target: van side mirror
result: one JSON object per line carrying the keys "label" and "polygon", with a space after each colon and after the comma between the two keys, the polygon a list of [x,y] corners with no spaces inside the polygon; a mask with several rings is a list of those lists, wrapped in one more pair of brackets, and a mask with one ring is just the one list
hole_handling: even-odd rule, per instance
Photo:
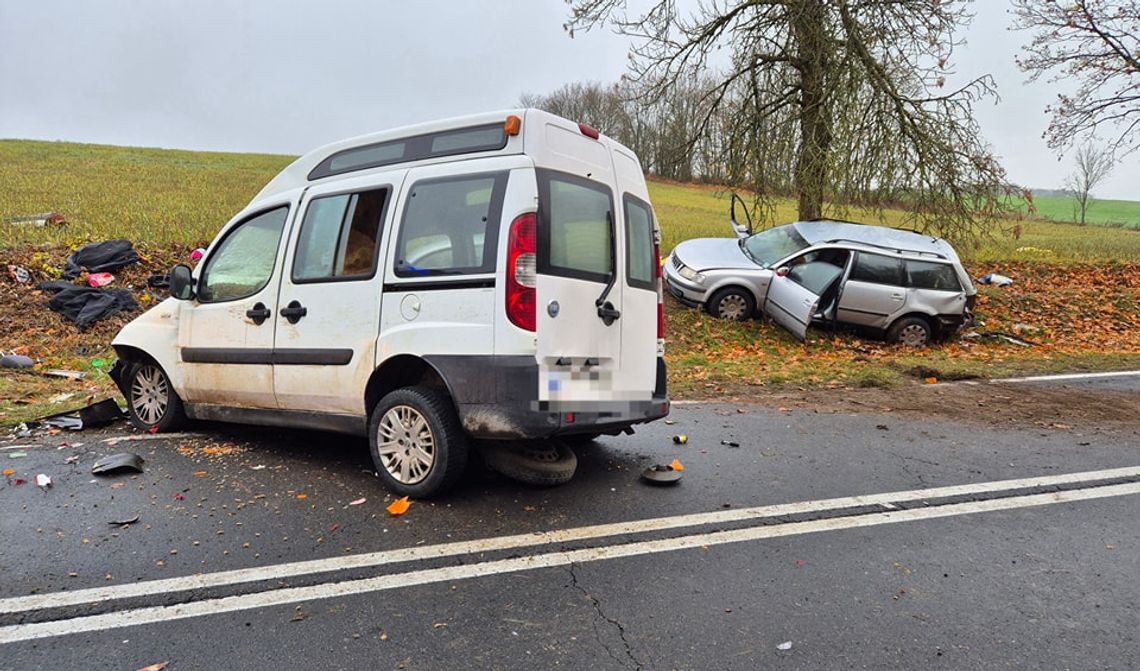
{"label": "van side mirror", "polygon": [[194,286],[194,280],[192,276],[192,272],[188,265],[178,264],[171,269],[169,282],[170,292],[171,296],[179,300],[191,300],[195,297]]}

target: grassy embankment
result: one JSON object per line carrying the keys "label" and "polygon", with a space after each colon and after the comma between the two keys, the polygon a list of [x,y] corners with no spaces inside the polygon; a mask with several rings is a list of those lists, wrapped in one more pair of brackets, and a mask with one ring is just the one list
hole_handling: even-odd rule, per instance
{"label": "grassy embankment", "polygon": [[[675,396],[691,397],[750,392],[752,386],[785,383],[801,385],[889,385],[920,378],[950,379],[1078,369],[1104,369],[1140,365],[1140,322],[1137,318],[1137,297],[1140,293],[1140,231],[1028,220],[1020,222],[1021,238],[992,241],[977,249],[959,249],[975,277],[995,269],[1019,280],[1011,289],[981,288],[978,310],[983,331],[1013,333],[1039,344],[1026,349],[1001,340],[962,341],[914,352],[843,334],[816,332],[802,345],[768,322],[726,323],[668,301],[667,330],[671,388]],[[194,246],[206,243],[291,158],[280,156],[196,152],[21,141],[0,141],[0,219],[55,210],[65,214],[70,224],[63,229],[0,226],[0,254],[6,263],[16,259],[29,265],[39,280],[51,277],[72,248],[89,241],[121,237],[132,239],[150,262],[138,272],[159,272]],[[41,328],[42,314],[23,330],[0,323],[1,349],[24,345],[48,367],[92,369],[91,359],[110,356],[106,343],[127,317],[107,321],[83,335],[47,312],[50,328]],[[688,237],[729,236],[727,195],[713,188],[652,182],[649,190],[664,231],[663,254]],[[43,396],[76,389],[75,383],[48,381],[31,375],[0,375],[0,424],[38,414]],[[81,391],[101,394],[112,391],[106,376],[94,370]],[[794,204],[789,201],[778,204],[775,222],[794,219]],[[41,305],[47,298],[22,294],[25,305]],[[900,223],[902,214],[887,212],[883,223]],[[850,217],[874,223],[874,217],[854,214]],[[30,293],[9,283],[6,291]]]}

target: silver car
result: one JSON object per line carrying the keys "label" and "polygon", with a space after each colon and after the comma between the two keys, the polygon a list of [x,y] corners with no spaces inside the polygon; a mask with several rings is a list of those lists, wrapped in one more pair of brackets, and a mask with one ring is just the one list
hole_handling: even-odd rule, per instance
{"label": "silver car", "polygon": [[964,325],[972,324],[976,292],[954,249],[943,239],[891,228],[828,220],[800,221],[751,234],[750,229],[733,222],[737,238],[695,239],[679,243],[664,263],[664,275],[669,293],[689,307],[702,307],[715,317],[737,320],[750,319],[758,309],[802,340],[810,323],[875,329],[892,341],[916,347],[953,334]]}

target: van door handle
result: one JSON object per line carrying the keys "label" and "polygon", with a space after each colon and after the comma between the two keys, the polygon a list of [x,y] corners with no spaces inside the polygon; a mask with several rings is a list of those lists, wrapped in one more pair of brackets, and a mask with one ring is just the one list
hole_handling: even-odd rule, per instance
{"label": "van door handle", "polygon": [[620,318],[621,314],[619,310],[615,309],[612,303],[607,301],[602,305],[598,306],[597,311],[599,318],[601,318],[606,326],[610,326],[615,321]]}
{"label": "van door handle", "polygon": [[246,311],[246,316],[252,320],[255,325],[260,325],[266,321],[271,315],[271,311],[262,303],[258,301],[251,309]]}
{"label": "van door handle", "polygon": [[285,317],[290,324],[295,324],[303,317],[307,315],[307,308],[303,307],[297,300],[293,300],[286,307],[279,310],[280,314]]}

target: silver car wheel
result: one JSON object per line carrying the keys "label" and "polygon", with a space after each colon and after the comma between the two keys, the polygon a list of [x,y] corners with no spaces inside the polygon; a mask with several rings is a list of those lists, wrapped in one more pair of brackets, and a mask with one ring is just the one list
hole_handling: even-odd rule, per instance
{"label": "silver car wheel", "polygon": [[164,373],[156,366],[146,365],[135,375],[131,390],[131,403],[137,417],[145,423],[152,425],[157,424],[166,413],[170,403],[170,389]]}
{"label": "silver car wheel", "polygon": [[724,296],[717,305],[717,310],[720,316],[725,319],[741,321],[749,315],[747,314],[749,307],[744,297],[735,293],[731,293]]}
{"label": "silver car wheel", "polygon": [[435,439],[428,421],[419,411],[409,405],[396,405],[388,410],[381,419],[377,431],[377,449],[386,472],[399,482],[405,484],[416,484],[424,480],[431,471],[436,458]]}
{"label": "silver car wheel", "polygon": [[904,327],[899,333],[899,342],[907,346],[914,347],[920,347],[926,345],[929,338],[929,334],[927,328],[921,324],[913,323]]}

